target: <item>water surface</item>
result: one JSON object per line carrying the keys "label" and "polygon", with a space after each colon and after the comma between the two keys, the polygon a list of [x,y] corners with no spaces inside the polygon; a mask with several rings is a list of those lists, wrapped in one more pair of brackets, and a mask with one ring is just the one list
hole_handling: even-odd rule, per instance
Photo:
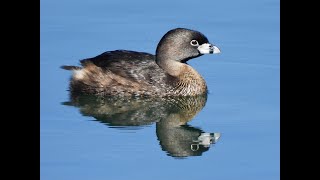
{"label": "water surface", "polygon": [[[258,1],[250,0],[238,1],[234,0],[216,1],[172,1],[166,0],[155,2],[145,0],[133,1],[104,1],[100,0],[84,1],[41,0],[40,94],[41,113],[40,118],[40,175],[42,180],[99,179],[111,179],[115,180],[138,179],[215,179],[232,180],[236,179],[261,180],[279,179],[279,34],[279,0],[264,0]],[[107,50],[124,49],[153,53],[160,38],[169,30],[178,27],[183,27],[199,30],[221,49],[222,53],[218,55],[205,55],[188,62],[206,79],[209,90],[208,96],[191,99],[121,99],[85,97],[70,97],[67,90],[70,72],[60,69],[60,65],[78,65],[78,60],[95,56]]]}

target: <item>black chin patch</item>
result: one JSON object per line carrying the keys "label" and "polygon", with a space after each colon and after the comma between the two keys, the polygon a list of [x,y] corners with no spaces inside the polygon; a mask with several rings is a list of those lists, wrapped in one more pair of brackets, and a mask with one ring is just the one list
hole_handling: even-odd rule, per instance
{"label": "black chin patch", "polygon": [[186,60],[182,60],[181,63],[183,63],[187,64],[187,61],[190,59],[184,59]]}
{"label": "black chin patch", "polygon": [[187,62],[188,60],[204,55],[199,53],[197,56],[190,57],[182,60],[179,62],[187,64]]}

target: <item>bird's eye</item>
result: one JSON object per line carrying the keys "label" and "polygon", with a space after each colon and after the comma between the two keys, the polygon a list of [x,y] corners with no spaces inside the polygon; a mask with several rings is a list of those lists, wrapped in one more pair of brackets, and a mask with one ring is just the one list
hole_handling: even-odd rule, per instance
{"label": "bird's eye", "polygon": [[199,44],[197,40],[193,40],[189,43],[193,46],[198,46]]}

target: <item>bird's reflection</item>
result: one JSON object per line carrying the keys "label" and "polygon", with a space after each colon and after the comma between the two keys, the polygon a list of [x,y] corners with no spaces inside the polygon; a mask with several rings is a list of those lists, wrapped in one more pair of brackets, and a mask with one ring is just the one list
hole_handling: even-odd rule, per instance
{"label": "bird's reflection", "polygon": [[200,156],[209,149],[211,144],[215,144],[220,137],[220,133],[211,133],[203,132],[200,128],[192,127],[186,123],[196,116],[206,104],[207,96],[179,97],[154,98],[140,97],[102,97],[79,95],[75,96],[71,94],[69,102],[65,102],[62,104],[78,107],[82,115],[94,117],[98,121],[111,127],[121,128],[126,127],[139,127],[156,123],[156,134],[162,149],[170,156],[177,157]]}

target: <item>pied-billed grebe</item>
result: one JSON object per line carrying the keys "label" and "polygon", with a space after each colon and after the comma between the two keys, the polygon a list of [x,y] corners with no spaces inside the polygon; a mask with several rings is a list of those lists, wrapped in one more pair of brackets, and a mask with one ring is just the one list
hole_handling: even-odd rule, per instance
{"label": "pied-billed grebe", "polygon": [[207,93],[207,87],[205,81],[198,72],[191,67],[186,62],[191,59],[205,54],[220,53],[220,50],[215,46],[209,43],[208,39],[201,32],[183,28],[177,28],[167,32],[162,38],[159,43],[156,50],[156,56],[148,53],[123,50],[109,51],[95,57],[81,60],[82,67],[72,66],[62,66],[63,69],[69,70],[73,70],[73,75],[70,82],[70,91],[74,94],[89,94],[106,96],[110,95],[125,96],[192,96]]}

